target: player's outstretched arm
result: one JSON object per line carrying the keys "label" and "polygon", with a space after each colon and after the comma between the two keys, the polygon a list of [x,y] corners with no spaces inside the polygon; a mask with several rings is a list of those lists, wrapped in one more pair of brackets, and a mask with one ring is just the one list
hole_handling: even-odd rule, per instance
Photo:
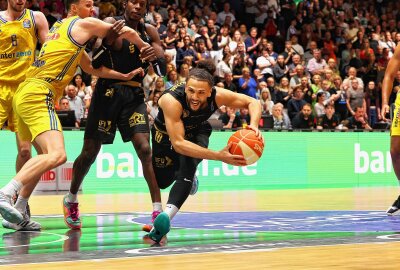
{"label": "player's outstretched arm", "polygon": [[[95,18],[89,17],[87,18],[78,20],[74,25],[72,29],[71,34],[73,39],[80,44],[84,44],[93,37],[98,37],[103,38],[107,36],[108,32],[112,29],[113,25],[102,21]],[[124,26],[119,32],[119,35],[137,46],[141,50],[149,45],[142,40],[136,31],[128,27]]]}
{"label": "player's outstretched arm", "polygon": [[246,108],[249,110],[250,120],[250,124],[247,128],[254,130],[259,139],[263,139],[261,134],[258,128],[260,119],[261,118],[262,110],[261,105],[259,101],[249,96],[243,94],[239,94],[223,88],[215,87],[217,89],[216,100],[219,107],[223,105],[228,106],[232,108]]}
{"label": "player's outstretched arm", "polygon": [[42,12],[35,11],[33,14],[34,14],[34,18],[36,23],[37,31],[37,35],[39,40],[41,44],[44,44],[46,40],[46,36],[47,36],[49,30],[49,26],[46,18]]}
{"label": "player's outstretched arm", "polygon": [[219,160],[232,165],[242,166],[247,164],[243,156],[230,154],[228,150],[228,146],[220,151],[214,151],[200,146],[185,139],[185,132],[183,122],[181,121],[182,107],[178,101],[169,94],[165,94],[158,101],[160,108],[163,110],[167,132],[170,138],[170,140],[175,151],[183,155],[201,159]]}
{"label": "player's outstretched arm", "polygon": [[85,52],[82,57],[81,60],[80,64],[82,68],[85,72],[102,78],[111,79],[122,80],[127,81],[138,75],[143,75],[145,71],[141,68],[136,69],[126,74],[121,73],[103,66],[98,67],[100,68],[95,68],[93,67],[90,59],[87,53]]}
{"label": "player's outstretched arm", "polygon": [[400,45],[398,45],[395,50],[393,57],[390,59],[387,67],[385,73],[382,86],[382,104],[381,115],[384,120],[386,120],[386,114],[389,113],[390,108],[388,103],[389,101],[389,97],[391,93],[393,86],[393,82],[397,72],[399,71],[400,65]]}

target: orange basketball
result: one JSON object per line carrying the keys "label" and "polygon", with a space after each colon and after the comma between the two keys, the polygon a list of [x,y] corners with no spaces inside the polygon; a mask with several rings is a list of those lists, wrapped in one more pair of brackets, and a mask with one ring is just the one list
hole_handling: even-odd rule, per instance
{"label": "orange basketball", "polygon": [[239,155],[243,155],[246,160],[247,165],[255,163],[261,156],[263,152],[264,147],[264,143],[260,140],[258,138],[253,130],[246,129],[242,129],[237,131],[229,138],[228,143],[232,143],[231,144],[229,151],[232,154]]}

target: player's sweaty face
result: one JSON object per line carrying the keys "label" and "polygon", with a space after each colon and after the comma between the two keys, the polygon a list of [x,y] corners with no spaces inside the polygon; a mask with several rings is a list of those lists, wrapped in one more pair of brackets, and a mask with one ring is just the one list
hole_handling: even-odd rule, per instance
{"label": "player's sweaty face", "polygon": [[128,0],[126,3],[126,16],[130,19],[134,20],[138,20],[142,18],[144,15],[146,11],[147,5],[147,0]]}
{"label": "player's sweaty face", "polygon": [[186,84],[185,92],[187,97],[187,103],[189,106],[191,110],[196,111],[200,109],[205,107],[207,103],[207,98],[211,96],[211,92],[212,88],[211,87],[208,83],[207,81],[202,81],[194,79],[189,79]]}
{"label": "player's sweaty face", "polygon": [[93,0],[80,0],[78,4],[77,5],[77,15],[81,18],[86,18],[92,16],[93,12]]}

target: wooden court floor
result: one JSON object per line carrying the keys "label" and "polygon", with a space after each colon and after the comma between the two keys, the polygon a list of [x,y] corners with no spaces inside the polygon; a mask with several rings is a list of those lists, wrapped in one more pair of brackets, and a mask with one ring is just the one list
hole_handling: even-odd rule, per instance
{"label": "wooden court floor", "polygon": [[[0,242],[0,268],[11,269],[183,269],[380,269],[399,269],[400,262],[396,255],[400,253],[400,217],[385,217],[384,211],[398,194],[396,188],[364,188],[360,189],[332,189],[218,192],[200,192],[189,199],[182,209],[182,214],[178,216],[165,244],[158,246],[144,240],[145,233],[140,230],[141,224],[145,223],[150,209],[150,199],[148,194],[100,195],[81,195],[80,200],[84,226],[80,232],[68,230],[62,222],[61,195],[37,194],[31,198],[32,217],[42,223],[44,229],[40,234],[13,233],[9,230],[0,229],[3,236]],[[167,194],[162,194],[165,203]]]}

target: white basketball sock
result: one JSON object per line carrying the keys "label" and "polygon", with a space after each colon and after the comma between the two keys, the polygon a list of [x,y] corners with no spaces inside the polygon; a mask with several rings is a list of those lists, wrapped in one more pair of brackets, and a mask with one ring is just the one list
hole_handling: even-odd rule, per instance
{"label": "white basketball sock", "polygon": [[20,193],[19,192],[23,185],[19,182],[14,179],[11,180],[11,181],[2,188],[0,190],[2,192],[6,195],[10,197],[12,197],[18,193]]}
{"label": "white basketball sock", "polygon": [[152,204],[153,206],[153,211],[157,211],[161,212],[163,211],[162,207],[162,203],[160,202],[156,202]]}
{"label": "white basketball sock", "polygon": [[169,217],[171,221],[175,215],[176,215],[179,210],[176,206],[171,204],[167,204],[166,207],[165,211],[164,211]]}
{"label": "white basketball sock", "polygon": [[77,194],[73,194],[70,192],[68,192],[67,197],[67,201],[70,203],[78,203]]}

